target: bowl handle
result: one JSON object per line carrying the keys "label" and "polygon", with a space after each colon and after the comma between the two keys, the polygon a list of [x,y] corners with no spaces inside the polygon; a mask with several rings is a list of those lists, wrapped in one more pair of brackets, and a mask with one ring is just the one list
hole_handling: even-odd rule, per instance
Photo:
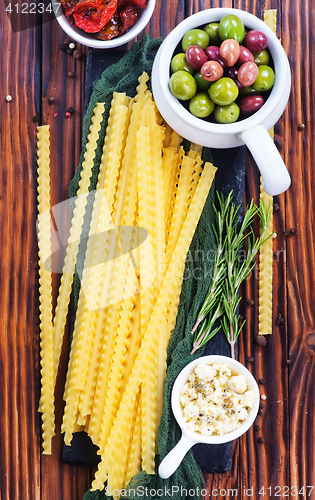
{"label": "bowl handle", "polygon": [[238,136],[247,146],[251,153],[262,175],[262,184],[266,193],[272,195],[272,196],[280,194],[286,190],[291,185],[291,179],[286,167],[274,143],[266,129],[263,125],[258,125],[241,132]]}
{"label": "bowl handle", "polygon": [[183,433],[181,438],[177,445],[168,453],[162,461],[158,469],[158,472],[161,478],[166,479],[172,475],[179,466],[188,451],[196,442],[188,437]]}

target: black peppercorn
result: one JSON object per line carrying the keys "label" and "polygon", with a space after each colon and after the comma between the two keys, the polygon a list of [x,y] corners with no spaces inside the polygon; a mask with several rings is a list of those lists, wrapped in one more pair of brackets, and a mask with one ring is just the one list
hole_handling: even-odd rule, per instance
{"label": "black peppercorn", "polygon": [[55,100],[55,98],[56,97],[52,96],[48,99],[48,104],[50,105],[54,104]]}
{"label": "black peppercorn", "polygon": [[290,235],[290,231],[286,229],[284,232],[285,237],[286,236],[289,236]]}
{"label": "black peppercorn", "polygon": [[258,432],[259,432],[261,428],[260,427],[259,425],[255,425],[254,428],[255,431]]}
{"label": "black peppercorn", "polygon": [[291,228],[290,230],[290,234],[295,235],[296,233],[296,229],[295,228]]}
{"label": "black peppercorn", "polygon": [[273,211],[278,211],[280,208],[278,204],[276,202],[273,206]]}
{"label": "black peppercorn", "polygon": [[259,382],[261,385],[265,385],[266,382],[265,379],[261,378],[260,380],[259,378]]}
{"label": "black peppercorn", "polygon": [[247,299],[247,304],[250,306],[254,305],[254,300],[253,299],[249,299],[248,301]]}
{"label": "black peppercorn", "polygon": [[74,111],[74,108],[72,107],[68,107],[67,112],[69,112],[71,115]]}
{"label": "black peppercorn", "polygon": [[33,122],[35,123],[39,121],[39,119],[38,115],[35,114],[32,119]]}
{"label": "black peppercorn", "polygon": [[287,361],[286,359],[286,364],[289,365],[293,362],[289,359]]}
{"label": "black peppercorn", "polygon": [[257,335],[255,339],[255,343],[260,346],[262,347],[266,346],[267,342],[267,341],[264,335]]}
{"label": "black peppercorn", "polygon": [[265,410],[264,409],[260,409],[258,412],[259,415],[263,416],[265,414]]}
{"label": "black peppercorn", "polygon": [[258,438],[258,443],[262,444],[263,442],[264,444],[265,440],[263,437],[259,437],[261,438]]}
{"label": "black peppercorn", "polygon": [[264,403],[260,403],[259,405],[259,409],[263,409],[265,407]]}
{"label": "black peppercorn", "polygon": [[254,358],[252,356],[248,356],[246,359],[249,363],[253,363],[254,362]]}
{"label": "black peppercorn", "polygon": [[79,49],[75,49],[73,53],[73,57],[76,59],[80,59],[82,55],[81,51]]}
{"label": "black peppercorn", "polygon": [[66,52],[68,48],[68,45],[65,43],[63,43],[59,45],[60,50],[63,50],[61,51]]}
{"label": "black peppercorn", "polygon": [[73,78],[74,76],[74,72],[70,71],[69,73],[68,71],[68,76],[69,78]]}

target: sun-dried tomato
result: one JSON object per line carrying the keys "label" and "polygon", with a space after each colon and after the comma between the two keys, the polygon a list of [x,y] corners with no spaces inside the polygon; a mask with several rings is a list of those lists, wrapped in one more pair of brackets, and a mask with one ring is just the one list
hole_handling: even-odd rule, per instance
{"label": "sun-dried tomato", "polygon": [[130,5],[126,5],[121,11],[120,14],[121,24],[119,28],[119,34],[121,35],[123,34],[134,25],[137,20],[138,14],[138,10],[136,6],[134,5],[128,4]]}
{"label": "sun-dried tomato", "polygon": [[117,5],[117,0],[110,0],[102,1],[100,4],[98,0],[95,2],[91,2],[85,1],[81,3],[81,2],[74,7],[73,16],[75,23],[78,28],[82,29],[86,32],[92,33],[96,33],[100,31],[109,21],[112,17],[116,11]]}
{"label": "sun-dried tomato", "polygon": [[148,2],[148,0],[131,0],[133,3],[141,8],[145,8],[147,6]]}
{"label": "sun-dried tomato", "polygon": [[97,38],[104,41],[109,40],[119,35],[119,27],[120,19],[118,11],[116,11],[112,18],[110,20],[96,35]]}

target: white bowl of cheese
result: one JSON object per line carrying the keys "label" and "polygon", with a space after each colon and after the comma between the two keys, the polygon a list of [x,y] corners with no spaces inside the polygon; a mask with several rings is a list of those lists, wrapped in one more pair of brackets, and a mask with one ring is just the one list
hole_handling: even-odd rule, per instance
{"label": "white bowl of cheese", "polygon": [[159,474],[162,478],[166,478],[173,474],[190,448],[196,443],[213,444],[222,444],[236,439],[246,432],[252,425],[258,413],[260,396],[258,385],[251,373],[240,362],[228,357],[217,355],[199,357],[187,365],[179,374],[175,381],[172,391],[171,402],[174,415],[182,431],[182,436],[179,442],[162,461],[159,468]]}

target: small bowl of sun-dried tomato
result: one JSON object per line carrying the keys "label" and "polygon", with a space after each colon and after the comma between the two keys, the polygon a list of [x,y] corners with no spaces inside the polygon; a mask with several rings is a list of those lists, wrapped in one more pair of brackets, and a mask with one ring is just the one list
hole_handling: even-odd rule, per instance
{"label": "small bowl of sun-dried tomato", "polygon": [[155,5],[155,0],[61,0],[61,4],[56,2],[52,2],[55,15],[61,27],[65,32],[69,36],[74,40],[84,45],[95,48],[112,48],[123,45],[129,42],[142,32],[149,21],[153,13]]}

